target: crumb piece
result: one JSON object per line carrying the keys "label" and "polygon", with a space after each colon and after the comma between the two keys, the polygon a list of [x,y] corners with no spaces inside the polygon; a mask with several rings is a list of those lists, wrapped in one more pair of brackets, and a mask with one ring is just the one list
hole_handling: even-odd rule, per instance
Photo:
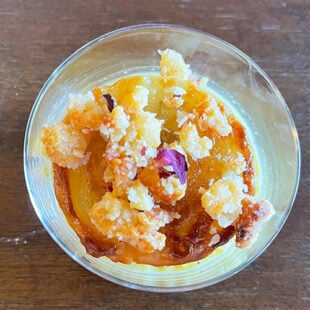
{"label": "crumb piece", "polygon": [[113,193],[118,197],[127,197],[127,190],[131,185],[136,175],[137,171],[137,167],[133,159],[129,157],[125,157],[123,158],[115,158],[111,160],[105,160],[104,181],[108,183],[112,183]]}
{"label": "crumb piece", "polygon": [[200,194],[202,191],[202,198],[201,196],[202,205],[206,212],[210,215],[212,219],[217,220],[220,226],[225,228],[233,223],[238,217],[241,211],[241,201],[245,196],[244,192],[246,188],[241,177],[234,175],[229,175],[218,180],[211,185],[207,191],[200,190]]}
{"label": "crumb piece", "polygon": [[188,79],[191,74],[190,66],[184,62],[182,55],[173,50],[169,49],[167,49],[163,51],[158,51],[161,57],[160,64],[161,70],[161,74],[164,78],[175,77],[185,80],[189,80]]}
{"label": "crumb piece", "polygon": [[208,245],[210,247],[214,245],[215,245],[220,242],[220,235],[218,234],[214,234],[216,235],[213,235]]}
{"label": "crumb piece", "polygon": [[174,199],[175,201],[172,201],[171,204],[174,205],[176,200],[179,200],[185,196],[186,188],[186,183],[182,184],[179,179],[179,178],[173,175],[166,178],[161,178],[161,185],[163,189],[163,192],[167,194],[169,196],[174,197]]}
{"label": "crumb piece", "polygon": [[213,145],[211,140],[207,137],[205,136],[201,138],[198,134],[196,126],[190,123],[188,124],[183,125],[179,133],[180,143],[185,150],[192,158],[194,160],[200,159],[209,156],[209,152]]}
{"label": "crumb piece", "polygon": [[130,88],[119,103],[122,107],[123,106],[126,113],[131,116],[134,116],[141,112],[143,112],[144,107],[148,105],[148,100],[149,90],[145,87],[141,85],[137,85],[135,86]]}
{"label": "crumb piece", "polygon": [[66,124],[70,124],[74,128],[80,130],[85,129],[93,131],[98,130],[104,119],[107,118],[109,113],[105,107],[99,105],[95,100],[94,95],[90,92],[88,92],[88,95],[82,96],[84,95],[75,96],[70,98],[67,109],[67,113],[63,121]]}
{"label": "crumb piece", "polygon": [[199,128],[203,131],[206,131],[210,129],[216,132],[218,135],[223,136],[227,136],[232,130],[232,128],[228,122],[227,118],[220,110],[216,101],[212,98],[210,102],[209,106],[206,107],[203,112],[200,116],[198,120],[198,124]]}
{"label": "crumb piece", "polygon": [[137,134],[137,139],[143,139],[146,143],[146,148],[150,148],[155,149],[159,146],[161,142],[160,135],[161,129],[163,122],[162,120],[156,118],[156,113],[144,112],[143,113],[139,113],[132,121],[133,124]]}
{"label": "crumb piece", "polygon": [[122,150],[122,149],[118,143],[113,143],[110,141],[109,140],[106,146],[105,152],[104,152],[103,156],[107,161],[112,160],[121,156]]}
{"label": "crumb piece", "polygon": [[148,191],[148,188],[142,184],[139,180],[135,180],[132,184],[130,188],[128,190],[128,199],[130,202],[130,207],[138,210],[145,211],[151,210],[154,206],[154,202],[152,196],[151,197]]}
{"label": "crumb piece", "polygon": [[177,108],[181,107],[184,102],[183,98],[182,97],[186,92],[183,88],[178,86],[173,86],[175,87],[168,87],[164,89],[164,96],[163,101],[164,105],[168,108]]}
{"label": "crumb piece", "polygon": [[126,133],[126,130],[129,126],[129,117],[125,112],[122,106],[116,106],[111,113],[111,122],[112,134],[111,132],[110,138],[112,142],[116,142],[120,141]]}
{"label": "crumb piece", "polygon": [[125,108],[128,114],[132,116],[143,111],[144,107],[148,105],[148,99],[149,91],[146,87],[139,85],[137,85],[133,91],[131,95],[132,96],[132,100],[128,100],[124,101],[123,105]]}
{"label": "crumb piece", "polygon": [[41,141],[43,142],[47,154],[52,161],[62,167],[73,169],[86,164],[90,157],[90,153],[86,153],[88,145],[88,136],[77,130],[72,128],[69,124],[60,123],[49,127],[45,127],[41,129]]}
{"label": "crumb piece", "polygon": [[163,148],[176,150],[177,151],[185,156],[187,164],[188,166],[187,155],[184,149],[181,145],[177,140],[173,141],[172,143],[168,144],[166,142],[163,144]]}
{"label": "crumb piece", "polygon": [[240,152],[237,152],[236,155],[226,156],[223,159],[225,162],[223,170],[225,170],[223,172],[224,174],[233,172],[234,173],[240,175],[245,171],[246,167],[246,162],[243,156]]}
{"label": "crumb piece", "polygon": [[257,201],[253,197],[246,199],[242,199],[242,212],[239,216],[237,220],[235,225],[237,233],[236,234],[236,246],[240,248],[245,248],[250,246],[257,238],[259,232],[263,224],[269,220],[273,216],[275,212],[273,206],[269,201],[265,200]]}
{"label": "crumb piece", "polygon": [[186,122],[191,121],[195,118],[195,115],[193,113],[189,113],[182,110],[177,110],[177,117],[176,119],[178,124],[178,128],[181,128]]}
{"label": "crumb piece", "polygon": [[95,203],[90,212],[90,217],[92,222],[99,231],[108,238],[116,238],[121,241],[125,241],[142,252],[149,253],[154,251],[163,249],[165,245],[166,236],[157,230],[162,227],[173,220],[173,219],[178,217],[178,214],[168,212],[155,206],[152,210],[142,212],[132,208],[127,200],[116,198],[113,193],[107,192],[99,202]]}
{"label": "crumb piece", "polygon": [[[157,152],[156,149],[160,145],[161,141],[160,137],[161,129],[163,121],[156,118],[154,113],[146,112],[141,112],[131,119],[131,121],[123,140],[124,142],[122,145],[124,153],[128,156],[131,156],[135,161],[138,167],[145,167],[147,164],[149,159],[156,157]],[[145,155],[141,156],[141,150],[144,146],[146,150]]]}
{"label": "crumb piece", "polygon": [[100,125],[100,132],[105,138],[109,138],[110,139],[112,143],[120,141],[125,135],[126,134],[126,130],[129,126],[130,122],[129,121],[129,117],[125,112],[123,107],[122,106],[118,106],[113,109],[113,110],[110,115],[109,121],[105,123]]}

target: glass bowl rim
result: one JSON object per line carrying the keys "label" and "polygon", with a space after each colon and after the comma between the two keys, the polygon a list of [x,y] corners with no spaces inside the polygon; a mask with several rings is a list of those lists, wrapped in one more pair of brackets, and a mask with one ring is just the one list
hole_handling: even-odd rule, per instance
{"label": "glass bowl rim", "polygon": [[[30,113],[26,127],[24,140],[23,157],[24,174],[27,190],[33,207],[41,223],[50,236],[55,242],[69,257],[89,271],[106,280],[125,287],[143,291],[168,293],[169,292],[180,292],[194,290],[209,286],[225,280],[231,277],[244,269],[259,257],[270,245],[282,229],[283,225],[285,224],[293,206],[297,193],[300,179],[301,163],[301,155],[300,144],[296,127],[290,111],[285,101],[277,87],[260,66],[255,63],[251,58],[235,46],[224,40],[201,30],[182,25],[159,23],[145,23],[124,27],[111,31],[96,38],[88,42],[82,46],[65,59],[51,74],[42,87],[36,98]],[[261,75],[278,98],[288,117],[295,141],[296,151],[297,173],[294,186],[294,191],[282,221],[269,239],[259,251],[244,263],[211,280],[203,281],[198,283],[181,286],[168,287],[152,286],[137,284],[123,280],[101,271],[88,264],[86,260],[83,260],[73,252],[67,248],[66,244],[59,239],[57,235],[50,227],[47,221],[43,218],[39,207],[36,202],[30,186],[30,177],[27,170],[28,152],[29,145],[28,142],[33,120],[42,99],[53,80],[66,68],[66,65],[73,61],[98,43],[116,35],[137,30],[144,30],[151,29],[182,30],[188,33],[199,34],[212,40],[238,55],[242,59],[252,66]]]}

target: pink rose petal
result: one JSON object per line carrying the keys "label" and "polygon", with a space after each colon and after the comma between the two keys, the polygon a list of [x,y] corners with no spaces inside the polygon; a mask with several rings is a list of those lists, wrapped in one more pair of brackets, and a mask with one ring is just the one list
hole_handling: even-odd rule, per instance
{"label": "pink rose petal", "polygon": [[[170,176],[170,175],[177,174],[179,178],[181,184],[185,184],[187,175],[188,168],[185,156],[176,150],[172,149],[167,149],[163,148],[158,151],[156,159],[157,167],[159,170],[159,176],[162,177],[166,178]],[[172,166],[173,170],[174,171],[170,171],[164,168],[167,166]]]}

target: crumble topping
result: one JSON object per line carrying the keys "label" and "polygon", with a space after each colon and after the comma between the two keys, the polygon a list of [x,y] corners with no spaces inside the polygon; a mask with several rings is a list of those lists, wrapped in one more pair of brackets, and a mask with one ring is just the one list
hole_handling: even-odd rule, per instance
{"label": "crumble topping", "polygon": [[237,230],[236,237],[236,246],[240,248],[244,248],[250,246],[257,238],[258,234],[261,229],[262,225],[270,219],[274,214],[274,209],[269,201],[265,200],[258,201],[252,197],[246,197],[242,202],[242,211],[237,220],[235,225]]}
{"label": "crumble topping", "polygon": [[179,128],[183,126],[183,125],[189,121],[192,121],[195,117],[196,116],[192,113],[189,113],[182,110],[177,110],[177,118],[176,118],[178,125]]}
{"label": "crumble topping", "polygon": [[57,163],[60,166],[70,168],[76,168],[82,165],[86,164],[89,159],[90,155],[87,151],[88,141],[87,135],[82,132],[75,129],[71,126],[63,123],[59,123],[48,128],[42,128],[41,133],[41,140],[45,145],[45,149],[47,154],[52,161]]}
{"label": "crumble topping", "polygon": [[133,182],[131,186],[128,190],[128,199],[130,202],[130,207],[139,210],[143,211],[147,211],[151,210],[154,206],[154,203],[153,198],[149,193],[148,188],[142,184],[139,180],[137,180]]}
{"label": "crumble topping", "polygon": [[241,212],[242,207],[241,202],[245,196],[244,191],[246,190],[246,186],[243,183],[243,179],[236,175],[229,175],[218,180],[211,185],[207,191],[201,189],[202,196],[201,198],[202,206],[211,217],[218,222],[221,227],[226,227],[232,224],[238,217]]}
{"label": "crumble topping", "polygon": [[100,133],[106,138],[111,140],[112,143],[116,142],[116,143],[120,141],[125,135],[126,133],[126,129],[130,126],[129,117],[124,111],[124,108],[121,106],[117,106],[112,110],[110,115],[107,121],[99,126]]}
{"label": "crumble topping", "polygon": [[[122,78],[110,86],[96,87],[85,95],[80,95],[70,98],[67,108],[67,114],[60,123],[41,129],[41,140],[45,147],[46,153],[55,164],[68,169],[76,169],[88,164],[92,155],[89,149],[92,135],[97,132],[101,137],[104,150],[97,165],[97,169],[103,169],[102,178],[104,191],[100,200],[89,206],[88,212],[91,223],[104,238],[126,243],[141,253],[151,253],[165,249],[167,236],[165,228],[170,227],[177,222],[183,230],[193,224],[194,234],[187,233],[195,240],[204,240],[209,233],[206,246],[213,248],[222,242],[222,234],[227,230],[229,236],[236,233],[236,246],[242,248],[249,246],[254,242],[261,227],[274,213],[272,205],[266,200],[258,200],[247,194],[247,187],[243,174],[247,168],[248,160],[240,150],[228,149],[225,154],[214,152],[216,143],[222,139],[233,139],[233,130],[228,111],[213,97],[200,87],[208,79],[201,79],[193,74],[181,55],[173,50],[167,49],[160,52],[160,75],[152,77],[138,76]],[[191,200],[189,188],[204,170],[210,170],[210,176],[199,190],[193,194],[198,196],[202,205],[196,206],[198,200]],[[187,239],[177,236],[178,253],[192,253],[194,245]],[[191,223],[192,219],[186,217],[192,209],[196,210],[194,218],[198,224]],[[198,176],[191,173],[191,165],[199,168]],[[217,168],[211,164],[220,162]],[[188,206],[181,204],[186,199]],[[185,213],[182,208],[188,209]]]}
{"label": "crumble topping", "polygon": [[183,125],[179,133],[179,135],[180,143],[185,150],[192,158],[194,160],[200,159],[209,156],[209,152],[213,145],[212,144],[212,140],[207,137],[208,136],[200,137],[197,130],[197,129],[195,125],[191,123],[188,123]]}
{"label": "crumble topping", "polygon": [[190,66],[184,62],[182,55],[170,49],[167,49],[163,51],[159,51],[161,58],[160,62],[161,74],[164,78],[175,77],[177,77],[184,80],[188,80],[191,74]]}
{"label": "crumble topping", "polygon": [[107,192],[99,202],[95,203],[90,212],[90,217],[92,222],[102,234],[108,237],[109,239],[116,238],[121,241],[125,241],[142,252],[151,252],[155,250],[161,250],[165,245],[166,236],[157,230],[178,217],[175,213],[170,213],[156,206],[149,210],[142,212],[134,208],[131,208],[130,204],[127,200],[116,197],[113,193]]}
{"label": "crumble topping", "polygon": [[217,134],[223,136],[227,136],[230,132],[231,134],[232,129],[228,122],[227,118],[220,110],[216,101],[212,98],[209,105],[204,109],[202,113],[199,117],[198,123],[199,127],[202,131],[212,130]]}

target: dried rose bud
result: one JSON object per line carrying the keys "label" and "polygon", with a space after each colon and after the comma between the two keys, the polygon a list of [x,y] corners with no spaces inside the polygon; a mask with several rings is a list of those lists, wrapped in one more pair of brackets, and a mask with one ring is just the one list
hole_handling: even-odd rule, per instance
{"label": "dried rose bud", "polygon": [[[185,184],[186,180],[186,173],[188,170],[188,168],[185,156],[176,150],[172,149],[167,149],[163,148],[158,151],[156,159],[157,168],[159,169],[159,176],[162,177],[168,177],[171,175],[176,174],[179,178],[181,184]],[[164,168],[167,166],[171,166],[173,170],[174,171],[170,171]]]}

